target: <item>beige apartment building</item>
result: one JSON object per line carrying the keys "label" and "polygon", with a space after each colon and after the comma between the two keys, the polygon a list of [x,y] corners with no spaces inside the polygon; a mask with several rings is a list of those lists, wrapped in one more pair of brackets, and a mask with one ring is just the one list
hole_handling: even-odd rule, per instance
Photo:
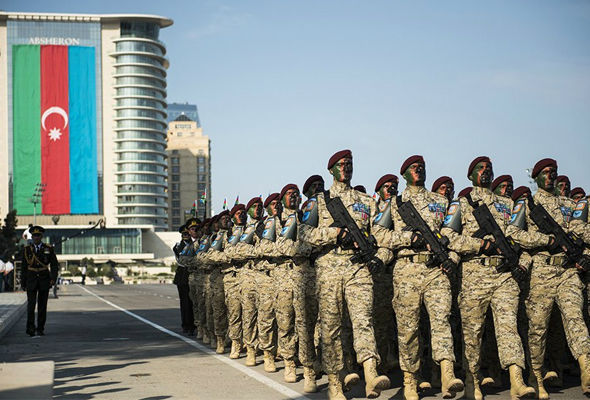
{"label": "beige apartment building", "polygon": [[195,213],[200,220],[211,216],[211,204],[210,140],[208,136],[203,134],[202,128],[194,121],[182,113],[173,121],[169,123],[167,138],[168,172],[168,200],[169,230],[175,230]]}

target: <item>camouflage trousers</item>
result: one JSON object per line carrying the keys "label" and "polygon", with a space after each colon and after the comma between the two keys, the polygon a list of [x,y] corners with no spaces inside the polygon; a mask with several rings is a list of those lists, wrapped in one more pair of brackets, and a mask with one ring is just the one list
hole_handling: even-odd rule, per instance
{"label": "camouflage trousers", "polygon": [[373,289],[372,279],[367,267],[349,262],[350,254],[339,254],[329,253],[318,258],[316,264],[319,310],[321,329],[322,359],[324,371],[329,374],[335,374],[344,368],[341,334],[344,310],[346,306],[350,316],[353,334],[353,345],[357,355],[357,362],[362,363],[371,358],[380,361],[376,346],[372,321]]}
{"label": "camouflage trousers", "polygon": [[227,320],[227,311],[225,303],[225,298],[223,276],[217,267],[208,276],[210,284],[209,294],[206,299],[207,303],[205,308],[208,310],[207,319],[210,332],[213,332],[217,336],[225,337],[227,333],[227,329],[228,325]]}
{"label": "camouflage trousers", "polygon": [[475,375],[479,372],[481,364],[481,348],[484,323],[487,309],[491,306],[501,368],[505,369],[514,364],[524,369],[525,367],[523,345],[517,329],[517,318],[519,303],[519,286],[512,277],[510,272],[498,273],[493,266],[484,266],[476,260],[462,262],[462,274],[461,291],[459,297],[459,304],[463,329],[464,347],[465,356],[467,363],[466,369]]}
{"label": "camouflage trousers", "polygon": [[563,267],[535,263],[531,271],[530,288],[529,294],[526,300],[526,309],[529,322],[528,342],[531,360],[531,366],[535,369],[540,369],[543,365],[547,336],[547,330],[554,302],[558,305],[560,311],[567,342],[571,352],[576,360],[581,356],[590,354],[590,340],[588,330],[583,317],[583,286],[576,269],[563,269]]}
{"label": "camouflage trousers", "polygon": [[238,274],[240,273],[236,271],[227,271],[223,273],[223,280],[225,296],[225,301],[227,310],[228,328],[228,335],[230,339],[240,341],[242,340],[242,318],[241,295],[241,289]]}
{"label": "camouflage trousers", "polygon": [[259,349],[265,351],[274,351],[276,347],[275,336],[275,315],[274,306],[276,294],[276,290],[274,280],[271,276],[269,270],[253,270],[256,285],[256,289],[258,304],[258,316],[257,320]]}
{"label": "camouflage trousers", "polygon": [[382,363],[388,362],[388,358],[394,357],[396,342],[394,315],[392,311],[393,289],[393,279],[391,269],[391,265],[388,270],[372,274],[373,284],[373,313],[375,337],[378,351]]}
{"label": "camouflage trousers", "polygon": [[316,291],[316,271],[308,259],[296,259],[293,268],[291,272],[293,289],[293,305],[295,316],[295,329],[299,344],[298,358],[304,367],[312,367],[316,357],[314,341],[314,336],[318,315],[318,307]]}
{"label": "camouflage trousers", "polygon": [[256,273],[251,267],[243,267],[238,274],[240,280],[241,292],[243,341],[245,346],[252,347],[258,347],[257,332],[258,302],[257,295],[257,285],[255,277]]}
{"label": "camouflage trousers", "polygon": [[293,263],[290,261],[277,265],[271,272],[275,287],[275,303],[274,307],[277,325],[277,332],[278,346],[281,356],[287,360],[292,360],[296,354],[296,345],[295,324],[294,320],[295,316],[293,305],[293,288],[292,273]]}
{"label": "camouflage trousers", "polygon": [[193,309],[194,323],[195,327],[205,327],[201,323],[202,314],[204,314],[204,306],[203,287],[202,274],[201,274],[194,271],[189,274],[188,280],[189,282],[189,297],[193,305]]}
{"label": "camouflage trousers", "polygon": [[451,311],[452,297],[449,279],[439,268],[428,268],[424,264],[411,262],[406,258],[400,258],[396,263],[393,274],[393,307],[395,311],[397,320],[400,366],[404,372],[418,373],[420,366],[419,329],[421,304],[424,303],[428,315],[431,328],[431,339],[432,359],[437,363],[443,360],[455,361],[453,346],[453,340],[449,319]]}
{"label": "camouflage trousers", "polygon": [[211,296],[210,271],[207,270],[201,273],[202,278],[202,306],[201,319],[199,322],[200,326],[206,327],[208,332],[212,335],[213,333],[214,327],[212,319],[212,306],[210,298]]}

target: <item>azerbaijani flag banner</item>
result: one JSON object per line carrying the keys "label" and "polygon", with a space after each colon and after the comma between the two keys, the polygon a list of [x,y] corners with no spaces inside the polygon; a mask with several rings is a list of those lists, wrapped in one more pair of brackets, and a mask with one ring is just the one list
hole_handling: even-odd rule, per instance
{"label": "azerbaijani flag banner", "polygon": [[20,215],[33,214],[33,205],[30,201],[37,183],[46,184],[41,203],[43,214],[95,214],[99,212],[98,202],[96,108],[95,51],[94,47],[46,45],[12,45],[13,83],[13,204]]}

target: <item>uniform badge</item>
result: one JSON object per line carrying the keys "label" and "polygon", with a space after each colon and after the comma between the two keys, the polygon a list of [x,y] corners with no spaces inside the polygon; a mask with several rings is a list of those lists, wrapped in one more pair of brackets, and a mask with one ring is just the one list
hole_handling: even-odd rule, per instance
{"label": "uniform badge", "polygon": [[360,203],[354,203],[352,206],[353,211],[360,215],[361,219],[365,221],[369,218],[370,214],[370,209],[366,204]]}
{"label": "uniform badge", "polygon": [[497,212],[501,214],[505,220],[509,220],[511,217],[511,211],[509,207],[503,203],[500,203],[494,202],[494,206]]}
{"label": "uniform badge", "polygon": [[569,207],[561,206],[560,209],[561,212],[563,217],[564,222],[567,223],[569,222],[572,216],[572,209]]}

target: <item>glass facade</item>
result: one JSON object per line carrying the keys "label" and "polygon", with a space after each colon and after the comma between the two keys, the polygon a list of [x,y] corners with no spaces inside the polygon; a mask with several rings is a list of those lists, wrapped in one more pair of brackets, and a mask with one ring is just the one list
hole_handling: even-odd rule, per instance
{"label": "glass facade", "polygon": [[[117,197],[117,215],[120,224],[151,224],[163,229],[167,224],[167,206],[166,157],[165,148],[167,107],[166,100],[166,70],[168,63],[165,57],[165,47],[158,39],[159,27],[156,23],[137,21],[121,21],[121,37],[115,40],[116,50],[115,54],[116,122],[116,146],[117,160],[116,179],[119,193],[126,195]],[[154,193],[156,197],[141,196],[147,193]]]}
{"label": "glass facade", "polygon": [[167,121],[168,123],[175,120],[179,115],[183,114],[192,120],[197,122],[197,127],[201,127],[197,106],[193,104],[183,103],[168,103],[168,116]]}

